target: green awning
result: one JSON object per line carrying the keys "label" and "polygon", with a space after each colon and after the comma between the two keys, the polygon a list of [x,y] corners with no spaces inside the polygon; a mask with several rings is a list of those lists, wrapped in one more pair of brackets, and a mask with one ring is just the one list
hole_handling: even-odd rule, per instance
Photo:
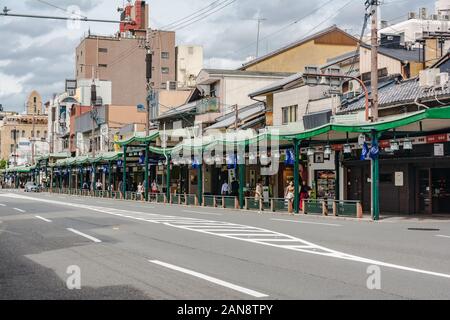
{"label": "green awning", "polygon": [[395,129],[407,132],[432,131],[450,128],[450,121],[441,121],[444,120],[450,120],[450,107],[443,107],[439,108],[428,109],[412,113],[383,118],[379,121],[375,123],[331,123],[313,129],[296,132],[294,131],[287,131],[286,127],[270,128],[267,132],[257,135],[245,137],[233,136],[222,139],[206,138],[185,140],[167,152],[179,152],[182,150],[205,150],[214,148],[218,145],[223,144],[225,149],[227,145],[242,146],[247,146],[265,139],[270,140],[275,139],[279,141],[306,140],[314,139],[323,140],[341,140],[346,138],[347,134],[353,134],[352,138],[362,133],[369,133],[374,130],[378,132],[383,132]]}
{"label": "green awning", "polygon": [[131,145],[136,144],[144,144],[156,141],[156,139],[160,136],[159,131],[154,131],[150,132],[149,136],[139,137],[141,136],[134,136],[126,140],[123,140],[115,142],[118,145],[122,147]]}

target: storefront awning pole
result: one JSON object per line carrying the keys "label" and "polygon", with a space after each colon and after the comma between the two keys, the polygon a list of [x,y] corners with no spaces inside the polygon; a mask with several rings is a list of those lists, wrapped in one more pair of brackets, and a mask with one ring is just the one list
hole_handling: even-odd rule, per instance
{"label": "storefront awning pole", "polygon": [[299,212],[299,200],[300,202],[299,195],[299,167],[300,147],[300,140],[296,139],[293,140],[294,146],[294,154],[295,158],[294,169],[294,211],[297,215]]}
{"label": "storefront awning pole", "polygon": [[[110,159],[108,162],[108,185],[106,189],[105,187],[105,190],[113,192],[112,191],[114,190],[111,188],[112,182],[112,163],[111,165],[112,161]],[[109,195],[112,197],[112,194]]]}
{"label": "storefront awning pole", "polygon": [[149,178],[149,147],[150,143],[148,142],[146,143],[145,152],[145,175],[144,179],[145,197],[145,201],[148,201],[149,199],[149,185],[150,187]]}
{"label": "storefront awning pole", "polygon": [[[378,154],[372,156],[371,165],[371,216],[374,221],[379,221],[379,158]],[[380,134],[376,131],[372,129],[372,148],[378,148],[378,140]]]}
{"label": "storefront awning pole", "polygon": [[167,158],[166,163],[166,187],[167,185],[166,191],[167,203],[170,203],[170,197],[171,193],[170,186],[171,176],[170,159],[170,155],[166,155]]}
{"label": "storefront awning pole", "polygon": [[203,165],[201,160],[200,163],[198,166],[198,203],[201,207],[203,204]]}
{"label": "storefront awning pole", "polygon": [[245,199],[244,195],[245,177],[245,166],[244,164],[240,164],[238,165],[239,177],[239,199],[240,209],[244,209]]}
{"label": "storefront awning pole", "polygon": [[122,190],[123,195],[124,199],[126,199],[127,183],[127,170],[126,166],[127,156],[127,147],[128,146],[124,145],[123,150],[123,165]]}

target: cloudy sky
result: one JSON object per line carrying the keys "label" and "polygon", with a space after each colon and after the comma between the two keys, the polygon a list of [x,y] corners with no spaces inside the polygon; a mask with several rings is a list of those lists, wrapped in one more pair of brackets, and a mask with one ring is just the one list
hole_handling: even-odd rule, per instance
{"label": "cloudy sky", "polygon": [[[264,18],[261,27],[260,55],[334,24],[355,35],[360,33],[364,12],[363,0],[228,0],[221,9],[204,19],[177,30],[177,43],[203,45],[205,52],[205,67],[224,68],[236,68],[256,52],[257,17]],[[74,77],[74,51],[82,36],[90,29],[93,34],[114,34],[119,27],[113,24],[83,23],[76,25],[61,21],[4,17],[0,17],[0,102],[6,110],[23,111],[27,94],[34,89],[38,90],[46,101],[55,93],[63,92],[65,79]],[[127,1],[119,0],[0,0],[1,9],[6,6],[16,13],[69,16],[73,9],[79,8],[81,15],[97,19],[119,19],[117,8]],[[163,28],[217,1],[209,0],[150,0],[150,23],[152,28]],[[426,7],[434,11],[434,0],[384,0],[381,9],[382,19],[394,22],[403,20],[409,11],[417,11],[419,7]],[[194,16],[192,20],[199,19]]]}

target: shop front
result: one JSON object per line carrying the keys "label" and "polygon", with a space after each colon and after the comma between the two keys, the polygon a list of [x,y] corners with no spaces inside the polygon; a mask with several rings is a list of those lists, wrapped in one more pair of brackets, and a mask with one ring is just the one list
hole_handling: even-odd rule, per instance
{"label": "shop front", "polygon": [[[450,214],[450,144],[448,134],[444,134],[446,142],[442,139],[440,143],[433,143],[434,139],[429,137],[422,137],[411,139],[414,143],[412,150],[400,150],[393,152],[387,148],[380,153],[380,175],[379,179],[380,209],[383,214]],[[363,161],[347,159],[343,164],[345,166],[346,196],[349,200],[362,200],[363,209],[367,212],[370,207],[371,195],[370,161]]]}

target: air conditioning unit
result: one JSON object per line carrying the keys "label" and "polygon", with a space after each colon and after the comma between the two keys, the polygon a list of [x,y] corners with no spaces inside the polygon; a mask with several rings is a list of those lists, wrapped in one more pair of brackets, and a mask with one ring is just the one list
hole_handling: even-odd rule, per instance
{"label": "air conditioning unit", "polygon": [[436,86],[441,87],[441,88],[446,86],[449,80],[449,73],[445,73],[439,73],[436,77]]}
{"label": "air conditioning unit", "polygon": [[420,87],[424,88],[428,87],[432,87],[436,85],[436,81],[437,77],[440,73],[440,69],[439,68],[435,68],[433,69],[428,69],[420,71],[419,76],[419,83]]}

